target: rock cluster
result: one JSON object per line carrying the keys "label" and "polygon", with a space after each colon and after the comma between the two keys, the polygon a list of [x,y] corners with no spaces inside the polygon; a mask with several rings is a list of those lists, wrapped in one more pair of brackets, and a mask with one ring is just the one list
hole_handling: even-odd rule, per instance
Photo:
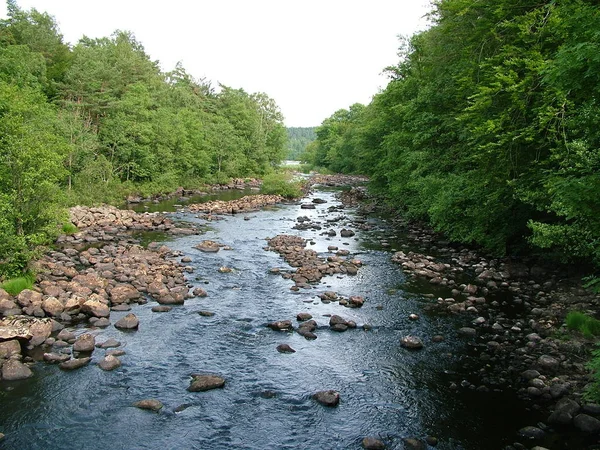
{"label": "rock cluster", "polygon": [[291,235],[279,235],[268,240],[269,245],[266,249],[279,253],[290,266],[297,268],[293,274],[285,273],[281,274],[286,278],[291,278],[295,283],[295,289],[304,288],[310,288],[310,284],[319,282],[324,276],[338,274],[356,274],[361,263],[358,259],[349,259],[338,256],[319,257],[316,251],[304,248],[306,244],[305,240],[300,237]]}
{"label": "rock cluster", "polygon": [[209,214],[217,214],[217,215],[242,213],[256,211],[266,206],[282,203],[285,199],[278,195],[252,195],[250,196],[245,196],[237,200],[225,201],[216,200],[203,203],[188,205],[189,210],[193,212],[199,212]]}

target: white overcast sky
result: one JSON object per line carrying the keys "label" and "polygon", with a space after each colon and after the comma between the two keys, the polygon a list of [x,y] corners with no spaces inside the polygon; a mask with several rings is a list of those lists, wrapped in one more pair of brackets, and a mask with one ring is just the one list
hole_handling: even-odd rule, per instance
{"label": "white overcast sky", "polygon": [[[398,35],[409,35],[426,27],[425,15],[430,9],[428,0],[174,0],[164,1],[142,0],[16,0],[21,9],[35,8],[55,17],[66,42],[74,44],[84,35],[91,37],[107,37],[118,29],[132,31],[153,60],[158,60],[163,70],[171,70],[179,60],[188,72],[196,78],[204,78],[250,92],[264,92],[275,100],[284,113],[286,126],[316,126],[336,111],[357,102],[366,103],[388,82],[381,70],[397,62]],[[0,15],[6,17],[5,2],[1,0]]]}

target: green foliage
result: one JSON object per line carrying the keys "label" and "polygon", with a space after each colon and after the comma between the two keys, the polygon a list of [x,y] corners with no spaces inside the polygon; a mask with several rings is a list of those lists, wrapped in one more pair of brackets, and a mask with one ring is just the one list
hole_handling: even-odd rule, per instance
{"label": "green foliage", "polygon": [[31,289],[35,280],[34,276],[30,274],[25,275],[20,277],[10,279],[0,284],[0,288],[4,289],[7,292],[11,295],[16,296],[22,291],[26,289]]}
{"label": "green foliage", "polygon": [[584,288],[592,289],[592,291],[596,293],[600,293],[600,277],[596,276],[587,276],[582,279]]}
{"label": "green foliage", "polygon": [[586,338],[591,338],[595,336],[600,336],[600,321],[581,312],[577,311],[572,311],[567,314],[566,321],[567,327],[572,330],[580,331]]}
{"label": "green foliage", "polygon": [[265,176],[261,187],[261,193],[265,194],[280,195],[286,198],[292,199],[301,197],[303,194],[301,181],[293,181],[291,176],[289,174],[281,173],[272,173]]}
{"label": "green foliage", "polygon": [[315,131],[316,127],[289,127],[287,130],[287,153],[286,158],[289,160],[298,161],[303,159],[307,145],[314,141],[316,137]]}
{"label": "green foliage", "polygon": [[70,222],[65,222],[62,227],[61,230],[64,234],[71,235],[76,233],[79,231],[77,227],[73,224]]}

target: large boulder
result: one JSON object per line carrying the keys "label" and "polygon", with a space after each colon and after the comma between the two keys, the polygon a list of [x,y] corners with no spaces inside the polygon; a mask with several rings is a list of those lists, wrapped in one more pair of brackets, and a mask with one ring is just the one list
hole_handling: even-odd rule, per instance
{"label": "large boulder", "polygon": [[42,294],[38,292],[27,289],[25,289],[18,294],[17,298],[17,302],[21,307],[25,307],[33,305],[41,305],[42,301]]}
{"label": "large boulder", "polygon": [[135,314],[130,313],[125,316],[117,321],[114,326],[119,329],[130,330],[137,329],[139,326],[139,320]]}
{"label": "large boulder", "polygon": [[72,350],[79,352],[93,352],[95,347],[95,337],[89,333],[85,333],[77,337]]}
{"label": "large boulder", "polygon": [[98,364],[100,368],[106,371],[111,371],[121,366],[121,362],[116,356],[112,355],[107,355],[99,361]]}
{"label": "large boulder", "polygon": [[0,342],[0,359],[9,359],[12,355],[21,355],[21,346],[18,340],[14,339],[8,341]]}
{"label": "large boulder", "polygon": [[312,395],[312,398],[321,404],[325,406],[331,407],[335,407],[339,404],[340,398],[340,393],[334,390],[328,390],[326,391],[319,391]]}
{"label": "large boulder", "polygon": [[24,364],[20,361],[11,359],[2,364],[2,379],[10,381],[15,380],[20,380],[28,378],[34,375],[33,374],[32,371]]}
{"label": "large boulder", "polygon": [[0,320],[0,341],[16,339],[28,341],[30,346],[34,347],[43,343],[50,335],[52,331],[52,323],[51,319],[45,318],[34,318],[26,316],[16,316]]}
{"label": "large boulder", "polygon": [[86,300],[81,307],[81,312],[88,315],[99,318],[106,317],[110,317],[110,311],[109,306],[97,300]]}

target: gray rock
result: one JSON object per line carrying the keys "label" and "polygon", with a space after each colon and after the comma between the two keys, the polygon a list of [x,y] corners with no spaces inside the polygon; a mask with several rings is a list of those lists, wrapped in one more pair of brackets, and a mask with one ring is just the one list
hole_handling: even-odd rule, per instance
{"label": "gray rock", "polygon": [[117,321],[114,326],[119,329],[130,330],[137,329],[139,326],[139,320],[135,314],[131,313],[125,316]]}
{"label": "gray rock", "polygon": [[192,375],[192,379],[190,385],[187,390],[191,392],[196,392],[205,391],[218,388],[223,388],[225,384],[225,379],[219,376],[215,375]]}
{"label": "gray rock", "polygon": [[201,310],[203,311],[198,311],[198,314],[201,316],[207,317],[211,317],[215,315],[215,313],[213,312],[207,311]]}
{"label": "gray rock", "polygon": [[101,343],[96,344],[96,347],[104,349],[111,348],[115,348],[121,346],[121,342],[120,342],[113,338],[110,338],[105,341]]}
{"label": "gray rock", "polygon": [[44,361],[48,362],[49,363],[61,363],[67,361],[71,358],[69,354],[61,353],[56,353],[53,352],[49,353],[44,353],[43,356]]}
{"label": "gray rock", "polygon": [[556,426],[565,426],[570,425],[573,419],[572,415],[566,412],[562,411],[555,411],[550,414],[547,420],[549,424]]}
{"label": "gray rock", "polygon": [[312,315],[308,313],[303,312],[297,314],[297,320],[300,321],[306,321],[312,319]]}
{"label": "gray rock", "polygon": [[578,414],[573,421],[574,426],[581,431],[586,433],[595,434],[600,432],[600,421],[593,417],[586,414]]}
{"label": "gray rock", "polygon": [[325,406],[331,407],[335,407],[339,404],[340,398],[340,393],[334,390],[328,390],[326,391],[319,391],[312,395],[312,398],[321,404]]}
{"label": "gray rock", "polygon": [[20,361],[14,359],[10,359],[5,362],[2,366],[2,379],[9,381],[20,380],[29,378],[34,375],[31,370],[24,364]]}
{"label": "gray rock", "polygon": [[532,426],[529,426],[522,428],[519,430],[519,434],[524,437],[526,438],[533,439],[540,439],[544,437],[545,436],[545,432],[539,428]]}
{"label": "gray rock", "polygon": [[98,364],[100,368],[106,371],[111,371],[121,366],[121,362],[116,356],[112,355],[107,355],[99,361]]}
{"label": "gray rock", "polygon": [[524,379],[529,380],[531,380],[540,376],[540,373],[536,370],[527,370],[523,372],[522,371],[521,375]]}
{"label": "gray rock", "polygon": [[403,439],[404,447],[405,449],[409,450],[426,450],[427,447],[425,443],[418,439],[412,438],[405,438]]}
{"label": "gray rock", "polygon": [[151,308],[152,311],[155,312],[168,312],[172,310],[172,307],[171,307],[167,305],[159,305]]}
{"label": "gray rock", "polygon": [[543,355],[539,357],[537,361],[539,366],[544,370],[549,371],[553,371],[557,369],[559,365],[559,361],[555,358],[551,356],[547,355]]}
{"label": "gray rock", "polygon": [[473,328],[467,327],[463,327],[458,330],[458,334],[463,336],[472,337],[476,336],[476,330]]}
{"label": "gray rock", "polygon": [[347,331],[348,327],[346,324],[338,323],[335,324],[330,326],[331,331],[342,332]]}
{"label": "gray rock", "polygon": [[163,408],[163,404],[159,400],[153,399],[145,399],[133,403],[133,406],[138,408],[152,411],[157,412],[161,409]]}
{"label": "gray rock", "polygon": [[107,318],[98,318],[94,323],[94,325],[95,327],[104,328],[108,327],[111,323],[109,319]]}
{"label": "gray rock", "polygon": [[578,413],[580,409],[580,405],[575,401],[571,399],[567,398],[563,398],[556,403],[555,407],[555,411],[561,412],[569,414],[574,417]]}

